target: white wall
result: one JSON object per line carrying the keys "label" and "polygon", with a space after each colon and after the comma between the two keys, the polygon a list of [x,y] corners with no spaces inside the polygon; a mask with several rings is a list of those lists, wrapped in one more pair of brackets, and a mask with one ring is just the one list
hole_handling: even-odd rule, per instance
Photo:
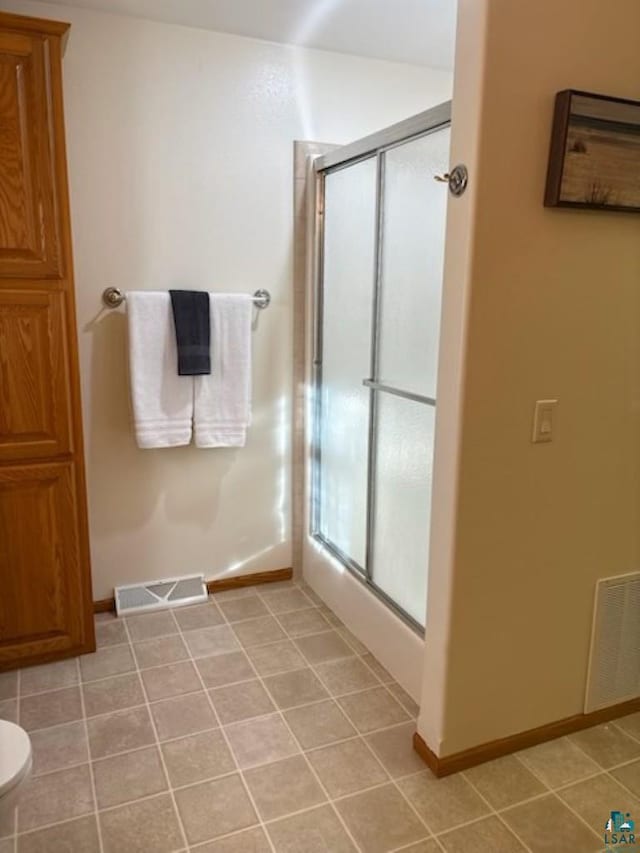
{"label": "white wall", "polygon": [[[67,134],[74,241],[95,598],[107,597],[115,584],[201,570],[208,578],[290,566],[290,453],[293,139],[301,138],[342,144],[450,98],[450,73],[274,44],[183,27],[15,0],[0,3],[1,10],[72,21],[64,65]],[[100,312],[100,294],[108,284],[127,289],[205,288],[246,291],[266,286],[275,298],[254,335],[254,418],[246,449],[206,451],[190,448],[142,452],[136,448],[129,424],[125,322],[122,311]]]}

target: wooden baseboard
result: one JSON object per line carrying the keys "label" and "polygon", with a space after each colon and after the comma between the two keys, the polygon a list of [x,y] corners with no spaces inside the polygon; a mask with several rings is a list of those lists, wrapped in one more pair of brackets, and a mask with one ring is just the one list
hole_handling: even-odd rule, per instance
{"label": "wooden baseboard", "polygon": [[492,741],[448,756],[438,757],[418,733],[414,733],[413,744],[415,750],[437,777],[443,777],[547,741],[640,711],[640,699],[634,699],[620,704],[586,714],[579,714],[510,736]]}
{"label": "wooden baseboard", "polygon": [[[292,568],[285,568],[276,570],[236,576],[208,581],[206,585],[209,593],[214,593],[249,586],[290,580],[294,574]],[[115,612],[115,598],[108,598],[93,602],[93,613]]]}

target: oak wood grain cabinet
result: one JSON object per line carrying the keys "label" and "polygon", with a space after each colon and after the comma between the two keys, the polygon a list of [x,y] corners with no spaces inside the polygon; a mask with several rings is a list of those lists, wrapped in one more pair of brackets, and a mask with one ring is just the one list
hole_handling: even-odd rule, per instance
{"label": "oak wood grain cabinet", "polygon": [[93,621],[73,273],[61,78],[62,43],[68,24],[0,13],[0,670],[53,660],[95,649]]}

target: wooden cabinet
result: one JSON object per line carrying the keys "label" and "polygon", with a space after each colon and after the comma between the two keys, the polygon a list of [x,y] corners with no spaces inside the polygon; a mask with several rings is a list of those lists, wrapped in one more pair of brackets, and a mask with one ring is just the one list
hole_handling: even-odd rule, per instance
{"label": "wooden cabinet", "polygon": [[61,79],[61,45],[68,25],[0,13],[0,670],[33,664],[95,649],[93,625],[77,347]]}

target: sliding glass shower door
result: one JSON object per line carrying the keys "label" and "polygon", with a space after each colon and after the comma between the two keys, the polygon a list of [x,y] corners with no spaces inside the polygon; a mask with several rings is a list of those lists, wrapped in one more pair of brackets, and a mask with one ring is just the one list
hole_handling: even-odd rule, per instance
{"label": "sliding glass shower door", "polygon": [[345,147],[346,160],[320,165],[319,182],[321,222],[315,365],[316,371],[315,442],[313,536],[414,626],[425,625],[437,365],[447,196],[446,185],[433,179],[447,171],[450,139],[447,105],[423,115],[424,128],[403,138],[390,140],[387,130],[369,150],[353,158],[351,146]]}

